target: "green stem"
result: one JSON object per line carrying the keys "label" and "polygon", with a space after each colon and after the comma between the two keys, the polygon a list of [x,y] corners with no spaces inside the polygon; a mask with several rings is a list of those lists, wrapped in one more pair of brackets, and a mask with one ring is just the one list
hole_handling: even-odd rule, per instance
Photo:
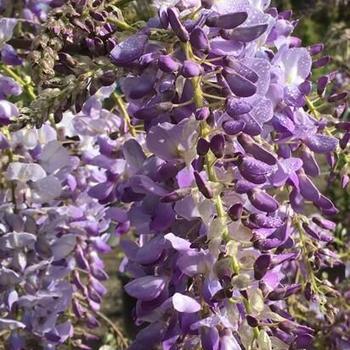
{"label": "green stem", "polygon": [[137,30],[130,25],[124,21],[119,20],[114,18],[109,18],[111,19],[107,19],[108,22],[114,24],[120,29],[122,30],[135,32]]}
{"label": "green stem", "polygon": [[318,119],[319,119],[320,115],[320,114],[315,106],[311,100],[307,97],[306,96],[306,101],[309,109],[312,114]]}
{"label": "green stem", "polygon": [[126,108],[123,100],[121,96],[115,92],[113,93],[113,97],[127,125],[133,137],[136,137],[136,133],[135,129],[131,123],[131,120]]}
{"label": "green stem", "polygon": [[[223,229],[222,236],[225,242],[229,240],[229,233],[227,225],[227,217],[220,194],[217,194],[213,199],[218,217],[221,222]],[[204,101],[204,94],[201,87],[201,77],[197,77],[191,79],[194,92],[194,101],[197,108],[201,108],[205,106]],[[217,183],[218,181],[215,170],[215,157],[213,153],[209,152],[205,157],[205,161],[204,165],[210,182]],[[211,130],[209,126],[206,121],[202,121],[200,127],[200,137],[207,138]],[[185,54],[188,59],[194,60],[194,56],[191,47],[189,43],[182,43],[181,45],[183,50]],[[238,274],[240,269],[239,264],[236,257],[232,255],[232,265],[235,273]]]}
{"label": "green stem", "polygon": [[25,81],[13,70],[9,67],[5,65],[2,65],[1,68],[5,74],[6,72],[6,74],[11,77],[23,87],[27,92],[29,96],[32,100],[35,100],[36,99],[36,95],[33,88],[30,84]]}
{"label": "green stem", "polygon": [[[252,308],[250,303],[249,300],[244,298],[243,300],[247,313],[250,314],[252,313]],[[259,329],[258,327],[254,327],[253,330],[255,340],[256,339],[259,337]]]}

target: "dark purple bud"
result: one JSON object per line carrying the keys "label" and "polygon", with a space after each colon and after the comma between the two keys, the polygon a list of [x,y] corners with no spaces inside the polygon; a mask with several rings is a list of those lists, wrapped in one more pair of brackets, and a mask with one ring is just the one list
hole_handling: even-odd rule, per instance
{"label": "dark purple bud", "polygon": [[186,60],[183,64],[181,71],[181,74],[186,78],[190,78],[198,76],[202,74],[202,69],[201,65],[195,62],[190,60]]}
{"label": "dark purple bud", "polygon": [[[253,83],[255,83],[258,81],[259,77],[256,72],[247,66],[242,63],[241,61],[230,57],[223,58],[226,65],[226,66],[233,70],[238,74],[245,78]],[[242,112],[238,114],[241,114],[247,113],[251,110],[251,109],[246,112]],[[244,103],[248,104],[247,102],[241,101],[244,105]]]}
{"label": "dark purple bud", "polygon": [[[335,166],[337,161],[335,155],[331,153],[327,153],[326,156],[326,160],[329,166],[333,169]],[[330,174],[329,182],[333,182],[335,179],[335,174],[333,173]]]}
{"label": "dark purple bud", "polygon": [[313,238],[318,241],[321,241],[329,243],[333,241],[333,239],[332,235],[325,231],[321,230],[317,230],[306,223],[303,223],[303,228],[307,234],[311,236]]}
{"label": "dark purple bud", "polygon": [[96,278],[97,280],[104,281],[108,279],[108,275],[107,274],[102,268],[98,267],[94,264],[93,264],[89,266],[91,267],[90,268],[92,276]]}
{"label": "dark purple bud", "polygon": [[102,300],[101,296],[92,288],[90,287],[88,287],[88,295],[89,299],[90,299],[95,302],[95,303],[100,304]]}
{"label": "dark purple bud", "polygon": [[331,57],[329,56],[324,56],[317,60],[312,63],[312,67],[315,68],[319,68],[323,67],[327,65],[331,62]]}
{"label": "dark purple bud", "polygon": [[315,224],[324,229],[329,230],[335,230],[336,226],[336,225],[337,224],[332,221],[325,219],[321,217],[313,217],[312,220]]}
{"label": "dark purple bud", "polygon": [[271,331],[274,336],[279,339],[286,344],[290,345],[292,342],[294,338],[294,336],[286,333],[277,328],[273,328]]}
{"label": "dark purple bud", "polygon": [[162,181],[166,181],[171,179],[177,175],[179,171],[183,169],[185,167],[185,163],[184,162],[175,160],[176,161],[169,161],[165,163],[162,164],[157,172],[157,173]]}
{"label": "dark purple bud", "polygon": [[239,115],[245,114],[250,112],[253,108],[253,107],[250,103],[240,100],[233,98],[229,98],[227,101],[226,108],[226,112],[233,118]]}
{"label": "dark purple bud", "polygon": [[194,159],[192,163],[193,169],[199,172],[203,171],[204,169],[205,161],[205,157],[203,156],[199,156],[195,159]]}
{"label": "dark purple bud", "polygon": [[90,11],[90,16],[94,19],[98,21],[103,21],[107,18],[104,16],[106,16],[105,12],[94,11]]}
{"label": "dark purple bud", "polygon": [[146,107],[142,108],[138,110],[134,113],[135,118],[147,121],[152,120],[152,119],[157,117],[158,115],[162,113],[171,111],[174,105],[170,102],[161,102],[161,103]]}
{"label": "dark purple bud", "polygon": [[103,296],[107,293],[107,289],[106,288],[102,283],[97,280],[93,278],[89,278],[89,283],[90,283],[92,288],[94,288],[97,293],[101,296]]}
{"label": "dark purple bud", "polygon": [[[342,103],[336,107],[334,112],[334,116],[339,119],[343,117],[346,112],[348,108],[348,107],[347,103]],[[336,124],[337,129],[340,129],[346,131],[350,131],[350,122],[345,122],[345,121]]]}
{"label": "dark purple bud", "polygon": [[175,72],[180,68],[180,64],[173,59],[170,55],[161,55],[158,60],[158,67],[163,71],[167,73],[170,73]]}
{"label": "dark purple bud", "polygon": [[216,15],[214,14],[208,17],[206,21],[206,25],[210,27],[216,27],[224,29],[231,29],[235,28],[245,22],[248,16],[247,12],[238,12],[234,13],[230,13],[222,15]]}
{"label": "dark purple bud", "polygon": [[198,140],[197,147],[197,154],[201,156],[205,156],[208,152],[210,148],[210,145],[208,141],[203,138],[201,138]]}
{"label": "dark purple bud", "polygon": [[210,109],[207,107],[203,107],[196,110],[195,115],[196,120],[202,121],[207,119],[209,117],[210,113]]}
{"label": "dark purple bud", "polygon": [[114,71],[110,70],[105,72],[99,77],[99,82],[104,86],[109,86],[113,84],[116,80],[117,79],[116,74]]}
{"label": "dark purple bud", "polygon": [[268,294],[268,299],[273,300],[280,300],[288,297],[294,294],[296,294],[300,292],[302,288],[303,287],[299,284],[293,284],[289,286],[277,288]]}
{"label": "dark purple bud", "polygon": [[242,120],[236,121],[232,120],[234,121],[225,121],[222,126],[223,128],[223,129],[227,135],[235,135],[239,133],[243,130],[246,125],[247,124],[243,121]]}
{"label": "dark purple bud", "polygon": [[312,90],[312,85],[311,81],[307,80],[305,81],[298,86],[299,91],[303,94],[302,95],[306,96],[310,94]]}
{"label": "dark purple bud", "polygon": [[49,342],[56,343],[60,343],[58,342],[62,339],[61,338],[59,335],[55,334],[52,332],[47,332],[49,333],[45,333],[45,337]]}
{"label": "dark purple bud", "polygon": [[310,179],[309,177],[304,174],[300,173],[298,176],[299,180],[300,192],[303,197],[307,200],[314,202],[317,202],[320,198],[320,193],[316,186],[314,184]]}
{"label": "dark purple bud", "polygon": [[105,46],[103,41],[99,38],[89,39],[91,38],[86,38],[85,41],[88,48],[93,55],[97,55],[98,56],[103,55],[106,53],[105,50]]}
{"label": "dark purple bud", "polygon": [[288,312],[282,309],[275,304],[270,304],[269,306],[272,311],[286,319],[291,320],[292,320],[292,318]]}
{"label": "dark purple bud", "polygon": [[267,254],[261,254],[256,260],[254,264],[254,278],[257,280],[261,280],[265,275],[270,267],[271,261],[271,255]]}
{"label": "dark purple bud", "polygon": [[307,283],[304,290],[304,295],[306,299],[306,300],[310,301],[314,296],[314,294],[312,290],[311,284],[312,283],[308,282]]}
{"label": "dark purple bud", "polygon": [[75,67],[77,64],[76,60],[70,55],[66,53],[62,53],[62,52],[58,54],[60,62],[70,67]]}
{"label": "dark purple bud", "polygon": [[318,164],[314,156],[311,152],[306,149],[302,152],[301,157],[301,158],[303,162],[303,168],[306,174],[310,176],[315,177],[319,176],[320,172],[320,169]]}
{"label": "dark purple bud", "polygon": [[180,40],[180,41],[185,42],[189,41],[189,34],[188,32],[181,22],[179,18],[179,13],[177,9],[175,8],[168,8],[167,12],[168,18],[170,25],[174,32]]}
{"label": "dark purple bud", "polygon": [[228,216],[230,217],[232,221],[236,221],[240,220],[241,217],[243,212],[243,206],[241,203],[237,203],[237,204],[232,205],[228,211]]}
{"label": "dark purple bud", "polygon": [[106,49],[108,53],[109,51],[109,53],[115,48],[118,43],[116,39],[114,38],[108,38],[106,41]]}
{"label": "dark purple bud", "polygon": [[322,96],[329,82],[329,77],[327,76],[322,76],[318,79],[317,86],[317,91],[318,95]]}
{"label": "dark purple bud", "polygon": [[223,75],[231,90],[236,96],[241,97],[248,97],[253,96],[256,92],[257,88],[256,87],[252,82],[238,74],[234,71],[230,69],[226,68],[223,71]]}
{"label": "dark purple bud", "polygon": [[207,237],[206,235],[202,235],[197,238],[191,243],[190,248],[197,249],[206,249],[208,246],[207,241]]}
{"label": "dark purple bud", "polygon": [[83,249],[78,245],[76,247],[75,253],[75,257],[77,265],[82,269],[86,271],[89,271],[89,264],[85,256]]}
{"label": "dark purple bud", "polygon": [[322,43],[317,43],[319,44],[315,44],[309,47],[309,51],[311,56],[314,56],[318,54],[324,50],[324,44]]}
{"label": "dark purple bud", "polygon": [[[203,350],[219,350],[220,342],[220,336],[218,331],[216,327],[201,327],[200,333],[201,337],[201,345]],[[203,2],[203,0],[202,0],[202,4]]]}
{"label": "dark purple bud", "polygon": [[169,21],[167,12],[167,8],[163,6],[162,5],[159,9],[158,14],[159,18],[162,28],[167,29],[169,25]]}
{"label": "dark purple bud", "polygon": [[332,201],[330,200],[326,197],[322,195],[321,195],[319,199],[315,204],[320,208],[323,210],[332,210],[336,209]]}
{"label": "dark purple bud", "polygon": [[214,268],[215,273],[220,280],[226,281],[230,281],[233,275],[232,260],[230,257],[226,257],[226,258],[221,259],[216,262]]}
{"label": "dark purple bud", "polygon": [[201,50],[208,51],[210,47],[209,41],[207,36],[203,29],[199,27],[197,27],[191,32],[190,36],[190,40],[192,47],[198,50]]}
{"label": "dark purple bud", "polygon": [[277,210],[279,206],[279,204],[272,196],[265,192],[261,190],[257,189],[258,190],[253,190],[249,192],[248,193],[248,197],[253,206],[259,210],[269,213],[273,212]]}
{"label": "dark purple bud", "polygon": [[242,194],[247,193],[256,187],[256,184],[250,182],[245,180],[238,180],[235,185],[235,189],[237,193]]}
{"label": "dark purple bud", "polygon": [[277,160],[274,155],[260,146],[260,145],[256,144],[250,136],[243,134],[242,134],[237,137],[238,142],[242,145],[242,146],[246,152],[253,155],[256,159],[265,163],[272,166],[276,164]]}
{"label": "dark purple bud", "polygon": [[348,93],[346,92],[341,92],[343,93],[334,94],[328,97],[327,101],[331,103],[337,102],[345,99],[348,95]]}
{"label": "dark purple bud", "polygon": [[242,27],[236,28],[232,30],[221,30],[220,33],[223,38],[227,40],[235,40],[245,42],[250,42],[255,40],[265,33],[269,25],[265,24],[261,24],[257,25],[248,27]]}
{"label": "dark purple bud", "polygon": [[144,52],[145,47],[148,40],[148,36],[141,34],[131,36],[119,44],[112,50],[110,54],[114,63],[118,65],[124,65],[132,62],[137,59],[139,59]]}
{"label": "dark purple bud", "polygon": [[217,158],[222,158],[224,154],[225,146],[225,139],[223,134],[217,134],[211,138],[210,143],[210,149],[214,154]]}
{"label": "dark purple bud", "polygon": [[87,314],[86,319],[86,324],[88,328],[92,329],[96,328],[100,326],[100,324],[96,318],[92,315],[91,314]]}
{"label": "dark purple bud", "polygon": [[211,189],[210,189],[208,185],[200,174],[196,171],[195,170],[194,175],[197,186],[199,190],[204,196],[205,197],[209,199],[213,198],[213,194]]}
{"label": "dark purple bud", "polygon": [[350,139],[350,132],[346,132],[340,141],[340,143],[339,144],[341,149],[345,150],[345,149],[349,143]]}
{"label": "dark purple bud", "polygon": [[246,319],[249,326],[254,328],[259,326],[259,322],[256,317],[255,317],[251,315],[246,315]]}
{"label": "dark purple bud", "polygon": [[229,85],[222,75],[222,74],[217,73],[219,74],[216,75],[218,83],[221,87],[221,92],[222,96],[229,97],[227,96],[232,96],[232,92],[229,86]]}
{"label": "dark purple bud", "polygon": [[308,334],[301,334],[303,335],[298,335],[293,344],[293,349],[307,349],[311,346],[314,339],[314,338],[312,335]]}
{"label": "dark purple bud", "polygon": [[84,318],[84,316],[87,310],[74,298],[72,301],[72,310],[75,315],[78,319],[80,319]]}

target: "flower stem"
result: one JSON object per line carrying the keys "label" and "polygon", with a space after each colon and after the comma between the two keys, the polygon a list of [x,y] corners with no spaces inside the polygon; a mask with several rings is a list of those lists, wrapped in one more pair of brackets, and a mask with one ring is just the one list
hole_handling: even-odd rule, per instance
{"label": "flower stem", "polygon": [[36,95],[32,86],[27,82],[20,77],[14,70],[9,67],[5,65],[2,65],[1,68],[3,71],[5,73],[12,78],[24,88],[31,99],[31,100],[35,100],[37,96]]}
{"label": "flower stem", "polygon": [[132,124],[131,125],[131,120],[126,108],[124,102],[122,98],[118,93],[114,92],[113,95],[113,97],[125,121],[125,122],[129,129],[133,137],[136,137],[136,131]]}

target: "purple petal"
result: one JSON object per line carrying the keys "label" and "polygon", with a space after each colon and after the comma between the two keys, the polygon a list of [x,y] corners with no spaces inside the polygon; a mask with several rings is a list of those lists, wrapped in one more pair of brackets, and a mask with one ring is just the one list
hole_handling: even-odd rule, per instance
{"label": "purple petal", "polygon": [[250,200],[253,206],[260,210],[264,212],[269,212],[267,213],[273,212],[277,210],[279,206],[279,203],[271,196],[265,192],[264,192],[260,190],[253,190],[248,193],[249,200]]}
{"label": "purple petal", "polygon": [[208,17],[206,23],[207,26],[212,27],[216,27],[224,29],[232,29],[244,23],[248,16],[247,12],[235,12],[217,16],[218,15],[213,15]]}
{"label": "purple petal", "polygon": [[134,280],[128,283],[125,287],[126,292],[131,296],[137,299],[144,301],[149,301],[153,300],[158,297],[165,287],[166,285],[166,279],[162,277],[148,276],[144,276],[146,277],[141,277]]}
{"label": "purple petal", "polygon": [[120,43],[112,50],[110,54],[114,62],[118,65],[124,65],[130,63],[135,60],[141,57],[144,51],[148,38],[146,35],[135,35],[128,38],[124,41]]}
{"label": "purple petal", "polygon": [[307,176],[303,174],[298,174],[299,179],[300,193],[305,199],[310,201],[317,202],[320,198],[320,193],[316,186],[314,184]]}
{"label": "purple petal", "polygon": [[206,34],[202,28],[198,27],[197,27],[191,32],[190,37],[190,41],[193,48],[200,50],[205,50],[205,51],[209,50],[209,46],[210,46],[208,38]]}
{"label": "purple petal", "polygon": [[304,141],[305,143],[313,152],[318,153],[326,153],[331,152],[335,150],[338,144],[338,139],[334,138],[334,137],[318,134],[312,134],[314,135],[307,136],[305,140]]}
{"label": "purple petal", "polygon": [[267,24],[261,24],[257,25],[248,27],[240,27],[229,31],[225,31],[222,35],[225,39],[231,40],[235,40],[243,42],[250,42],[255,40],[261,36],[267,30],[268,26]]}
{"label": "purple petal", "polygon": [[193,313],[197,312],[201,309],[201,305],[194,299],[188,296],[184,295],[180,293],[175,293],[172,298],[172,301],[174,309],[179,312],[184,313]]}
{"label": "purple petal", "polygon": [[165,243],[166,243],[163,237],[161,236],[157,236],[151,240],[147,242],[141,247],[139,249],[136,254],[135,259],[135,261],[141,264],[146,265],[156,262],[160,257],[162,254],[165,247]]}
{"label": "purple petal", "polygon": [[228,120],[230,121],[225,121],[222,126],[223,128],[223,129],[227,135],[235,135],[239,133],[243,130],[246,125],[246,123],[245,122],[241,120],[240,121]]}
{"label": "purple petal", "polygon": [[230,88],[235,95],[239,97],[249,97],[255,94],[257,89],[255,85],[250,81],[232,70],[224,69],[223,74],[224,77],[230,87]]}

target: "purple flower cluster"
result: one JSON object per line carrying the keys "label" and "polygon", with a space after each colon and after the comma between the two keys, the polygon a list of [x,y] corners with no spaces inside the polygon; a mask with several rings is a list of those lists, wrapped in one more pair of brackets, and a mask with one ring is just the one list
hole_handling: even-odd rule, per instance
{"label": "purple flower cluster", "polygon": [[[116,214],[110,212],[91,195],[94,184],[103,179],[104,175],[96,159],[92,154],[86,160],[78,158],[84,154],[70,155],[60,135],[71,132],[62,128],[56,129],[45,123],[39,130],[23,129],[11,134],[1,133],[2,175],[0,228],[1,254],[0,280],[1,296],[1,328],[12,330],[9,340],[9,349],[25,349],[31,339],[39,338],[44,348],[51,349],[73,336],[74,317],[67,317],[69,309],[77,318],[91,328],[97,327],[96,313],[100,308],[101,300],[106,291],[101,282],[107,279],[103,263],[98,254],[110,251],[107,241],[111,235],[106,232]],[[3,99],[4,110],[9,112],[11,103]]]}
{"label": "purple flower cluster", "polygon": [[[107,38],[113,47],[107,60],[86,58],[80,66],[78,54],[69,72],[98,64],[98,73],[89,71],[84,77],[92,77],[82,100],[62,110],[59,123],[48,121],[38,129],[27,127],[11,132],[11,124],[40,100],[19,75],[7,67],[0,76],[0,327],[6,330],[9,350],[29,349],[33,341],[48,350],[69,342],[75,348],[90,349],[76,331],[79,327],[96,328],[99,324],[98,315],[106,289],[102,282],[107,279],[101,255],[110,251],[109,239],[117,234],[124,256],[120,270],[131,278],[124,290],[137,301],[132,315],[140,330],[129,349],[136,350],[156,348],[220,350],[245,349],[309,349],[314,341],[315,332],[295,304],[316,309],[319,315],[327,314],[327,298],[337,293],[335,288],[320,272],[342,266],[333,244],[335,205],[319,189],[320,167],[327,163],[334,175],[346,153],[350,130],[349,122],[320,113],[315,105],[315,93],[334,104],[345,100],[346,93],[327,94],[327,85],[334,77],[330,74],[320,77],[316,85],[312,83],[312,71],[329,63],[328,56],[320,57],[322,44],[306,48],[292,34],[297,22],[292,20],[290,12],[279,12],[266,0],[188,1],[156,2],[157,15],[145,24],[127,25],[121,15]],[[44,20],[49,1],[28,1],[26,18]],[[0,51],[12,35],[17,20],[4,18],[0,22]],[[94,20],[103,22],[109,13],[94,13]],[[102,89],[91,88],[97,75]],[[82,9],[88,1],[71,1]],[[26,106],[19,102],[22,98],[35,100]],[[87,25],[75,21],[82,32]],[[104,1],[94,1],[100,7]]]}
{"label": "purple flower cluster", "polygon": [[[134,128],[143,123],[147,135],[123,146],[133,150],[125,161],[137,171],[127,181],[119,200],[133,203],[129,211],[130,224],[139,238],[121,243],[126,255],[121,269],[134,278],[126,287],[127,293],[136,298],[135,321],[144,327],[130,348],[143,349],[162,343],[164,349],[182,348],[234,349],[309,348],[315,334],[311,328],[297,323],[295,318],[287,312],[288,298],[304,294],[306,299],[324,305],[327,287],[314,273],[323,266],[334,266],[342,264],[331,248],[333,223],[323,218],[338,213],[334,204],[318,190],[313,179],[320,175],[319,158],[325,157],[333,168],[335,163],[333,155],[338,146],[333,123],[323,118],[315,109],[310,98],[312,92],[311,69],[321,67],[329,61],[327,57],[317,58],[323,46],[301,47],[300,39],[291,36],[296,23],[290,20],[290,13],[267,7],[267,2],[246,1],[202,2],[202,8],[192,15],[196,4],[180,0],[174,7],[159,6],[157,18],[151,20],[147,26],[118,44],[111,53],[112,61],[130,73],[120,81],[120,88],[126,99]],[[339,94],[333,101],[344,99]],[[316,211],[320,214],[305,215]]]}

